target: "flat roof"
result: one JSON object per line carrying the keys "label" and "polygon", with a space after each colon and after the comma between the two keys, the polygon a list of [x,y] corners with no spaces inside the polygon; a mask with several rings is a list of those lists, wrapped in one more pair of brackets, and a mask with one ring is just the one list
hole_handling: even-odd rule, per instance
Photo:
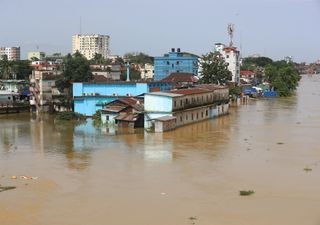
{"label": "flat roof", "polygon": [[170,121],[176,119],[176,117],[172,116],[164,116],[156,118],[153,120],[160,121]]}

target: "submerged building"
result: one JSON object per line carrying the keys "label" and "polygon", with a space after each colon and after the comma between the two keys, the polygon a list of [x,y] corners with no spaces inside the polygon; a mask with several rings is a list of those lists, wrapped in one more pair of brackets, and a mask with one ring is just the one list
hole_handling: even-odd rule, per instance
{"label": "submerged building", "polygon": [[160,132],[173,129],[177,127],[193,123],[228,113],[229,107],[229,89],[228,87],[212,85],[199,85],[194,88],[175,90],[164,92],[158,92],[146,93],[144,103],[145,109],[145,120],[144,127],[147,129],[151,129],[156,127],[155,131]]}
{"label": "submerged building", "polygon": [[171,90],[173,83],[163,82],[138,82],[110,81],[111,82],[91,83],[73,83],[73,89],[74,111],[82,114],[86,116],[92,116],[98,110],[103,109],[105,105],[117,99],[122,98],[133,96],[137,96],[145,93],[157,91],[167,91]]}

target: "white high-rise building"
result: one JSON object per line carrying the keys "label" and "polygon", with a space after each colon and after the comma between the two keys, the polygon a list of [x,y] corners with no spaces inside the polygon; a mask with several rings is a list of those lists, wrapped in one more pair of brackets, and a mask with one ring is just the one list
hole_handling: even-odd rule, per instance
{"label": "white high-rise building", "polygon": [[0,59],[5,55],[6,55],[9,61],[16,61],[20,60],[20,47],[1,47],[0,50]]}
{"label": "white high-rise building", "polygon": [[225,45],[220,43],[216,43],[215,46],[215,51],[220,53],[224,59],[227,64],[228,62],[228,69],[232,74],[232,82],[238,83],[239,85],[240,81],[240,51],[235,47],[225,47]]}
{"label": "white high-rise building", "polygon": [[109,41],[110,37],[107,35],[91,34],[93,35],[78,35],[80,34],[72,36],[72,51],[73,55],[77,50],[89,60],[93,58],[94,58],[95,54],[101,54],[103,58],[107,58],[110,52],[109,51]]}

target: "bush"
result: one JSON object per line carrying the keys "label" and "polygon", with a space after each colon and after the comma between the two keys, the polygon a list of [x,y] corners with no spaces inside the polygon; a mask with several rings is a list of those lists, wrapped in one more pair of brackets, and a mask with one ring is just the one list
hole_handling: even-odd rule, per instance
{"label": "bush", "polygon": [[255,193],[253,190],[242,190],[239,192],[240,196],[247,196],[251,195]]}
{"label": "bush", "polygon": [[99,109],[93,116],[93,122],[94,126],[101,126],[102,125],[101,116],[101,112]]}
{"label": "bush", "polygon": [[67,112],[60,112],[56,115],[56,119],[62,121],[68,121],[72,120],[81,121],[85,120],[86,118],[85,116],[79,113],[66,111]]}

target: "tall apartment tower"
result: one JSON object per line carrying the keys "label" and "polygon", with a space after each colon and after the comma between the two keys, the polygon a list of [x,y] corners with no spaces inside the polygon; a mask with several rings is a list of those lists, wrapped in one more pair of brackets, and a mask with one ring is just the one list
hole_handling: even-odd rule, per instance
{"label": "tall apartment tower", "polygon": [[8,60],[11,61],[16,61],[20,60],[20,47],[0,47],[0,58],[1,58],[5,55],[7,55]]}
{"label": "tall apartment tower", "polygon": [[72,51],[73,55],[77,50],[89,60],[93,58],[94,58],[95,54],[101,54],[103,58],[107,58],[109,54],[109,42],[110,36],[106,35],[93,34],[91,35],[81,35],[77,34],[79,35],[73,35],[72,38]]}

